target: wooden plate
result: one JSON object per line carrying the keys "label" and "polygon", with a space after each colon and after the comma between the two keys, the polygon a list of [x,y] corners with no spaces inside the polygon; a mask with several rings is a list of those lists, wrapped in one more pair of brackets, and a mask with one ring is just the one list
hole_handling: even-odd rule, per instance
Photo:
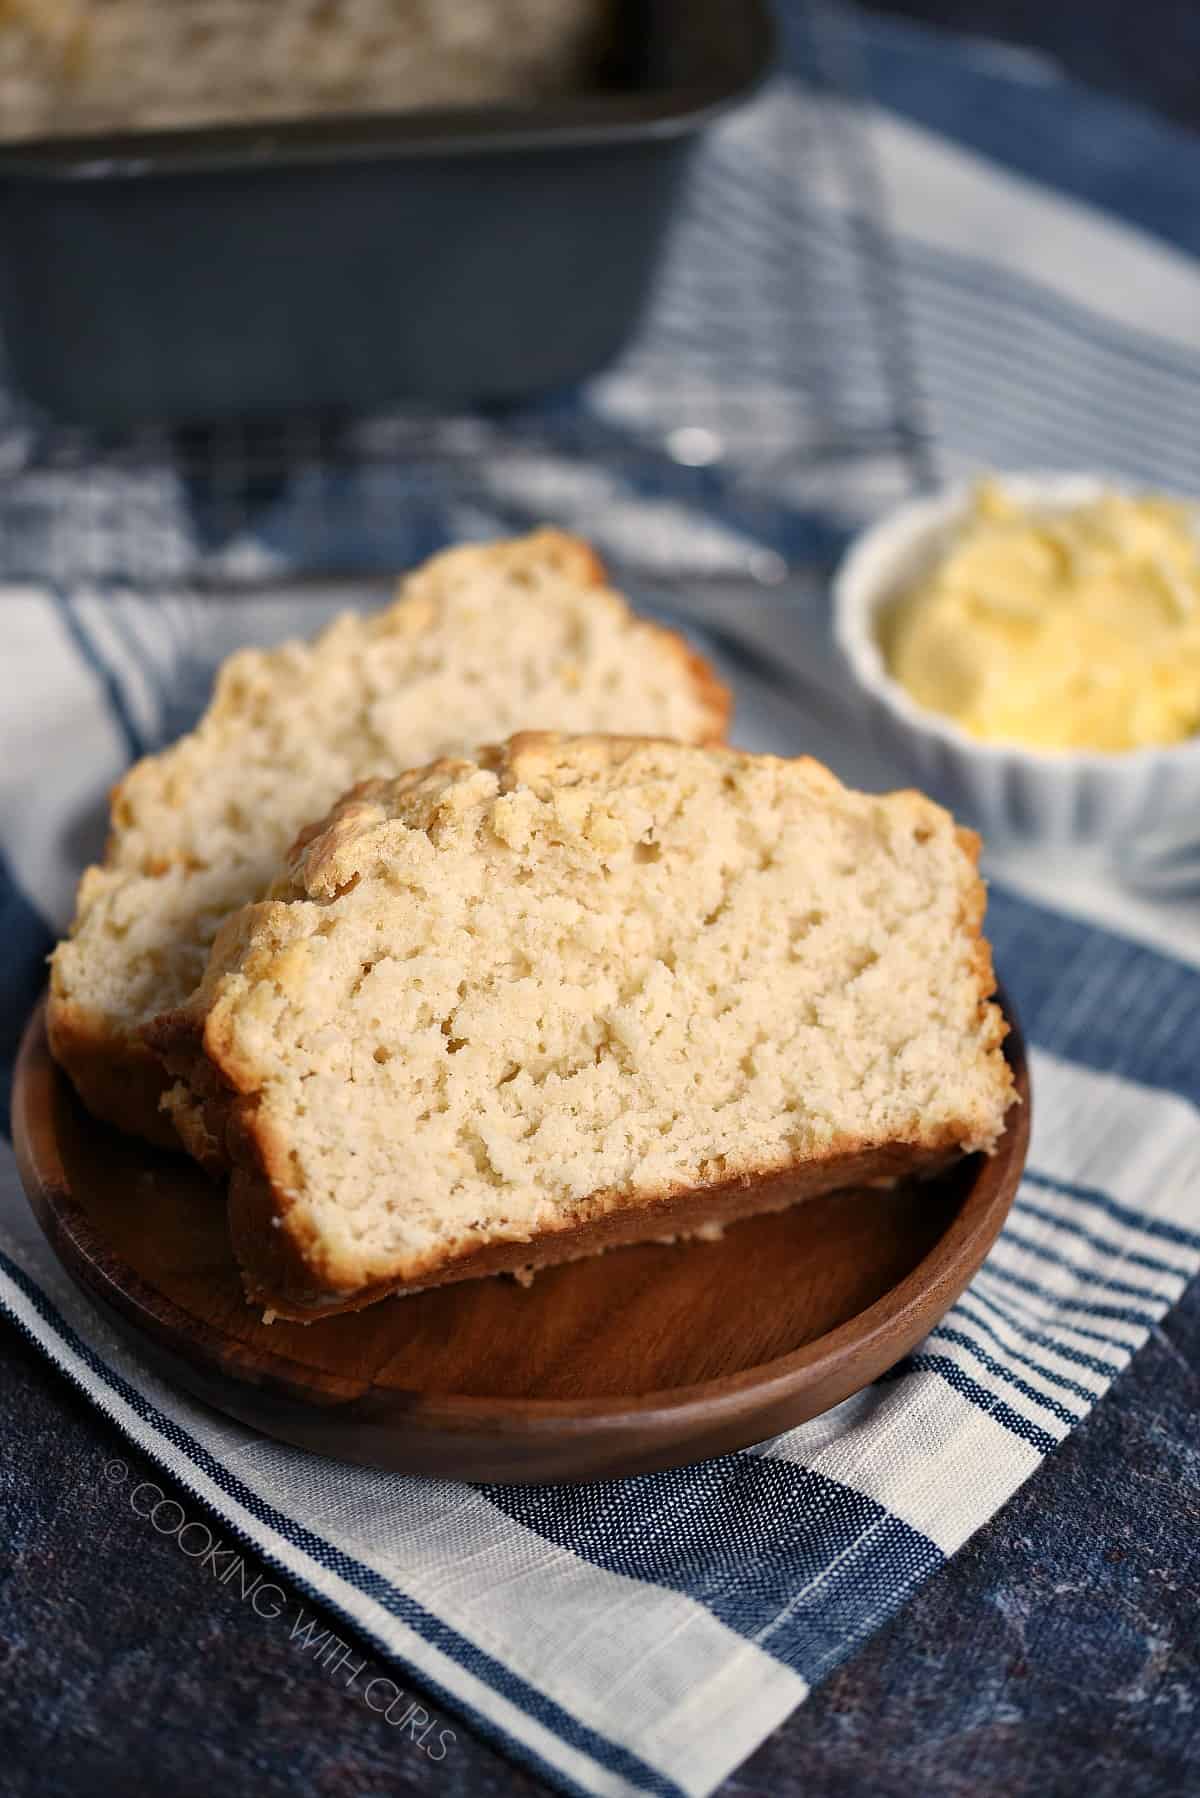
{"label": "wooden plate", "polygon": [[1015,1022],[1007,1048],[1024,1103],[1014,1108],[996,1156],[969,1158],[935,1181],[845,1191],[735,1225],[720,1242],[641,1246],[544,1271],[527,1290],[502,1277],[458,1284],[307,1325],[263,1322],[245,1303],[227,1239],[222,1196],[190,1162],[112,1131],[89,1117],[49,1055],[41,1006],[24,1033],[14,1089],[14,1143],[30,1203],[65,1269],[162,1374],[261,1432],[333,1457],[407,1472],[510,1482],[591,1478],[679,1465],[766,1439],[833,1406],[887,1370],[941,1319],[982,1262],[1008,1213],[1026,1155],[1030,1117],[1026,1056]]}

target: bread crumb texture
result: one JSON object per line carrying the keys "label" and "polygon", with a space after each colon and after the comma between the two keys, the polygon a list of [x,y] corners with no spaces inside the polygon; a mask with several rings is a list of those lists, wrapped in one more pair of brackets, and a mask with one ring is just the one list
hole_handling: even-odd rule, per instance
{"label": "bread crumb texture", "polygon": [[83,876],[72,932],[53,957],[50,1025],[53,1045],[98,1112],[114,1115],[110,1057],[145,1061],[135,1033],[146,1020],[181,1003],[201,979],[216,929],[229,912],[263,895],[296,831],[366,775],[389,775],[528,726],[584,731],[621,729],[703,743],[724,737],[729,695],[677,635],[635,617],[621,597],[606,587],[602,567],[586,544],[551,529],[525,538],[444,552],[402,582],[396,602],[376,615],[342,615],[313,641],[238,652],[222,666],[209,710],[194,733],[137,764],[114,791],[107,858]]}
{"label": "bread crumb texture", "polygon": [[342,1291],[390,1280],[414,1280],[485,1243],[529,1240],[602,1210],[739,1180],[878,1144],[990,1150],[1012,1096],[988,950],[979,933],[984,901],[972,839],[941,809],[913,792],[880,797],[848,791],[820,764],[654,741],[528,734],[496,750],[359,787],[299,842],[273,897],[228,921],[188,1016],[227,1087],[237,1092],[238,1138],[318,1286]]}

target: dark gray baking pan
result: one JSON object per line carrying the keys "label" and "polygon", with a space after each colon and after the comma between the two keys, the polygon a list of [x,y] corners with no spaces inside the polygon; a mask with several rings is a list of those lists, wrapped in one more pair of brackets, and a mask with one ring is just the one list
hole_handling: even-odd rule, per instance
{"label": "dark gray baking pan", "polygon": [[405,399],[451,406],[515,400],[582,379],[617,352],[638,319],[687,157],[704,127],[754,90],[769,68],[773,38],[765,0],[633,0],[620,8],[613,59],[604,90],[525,109],[467,109],[0,144],[0,329],[20,394],[58,419],[109,430],[149,421],[175,425],[303,410],[370,409]]}

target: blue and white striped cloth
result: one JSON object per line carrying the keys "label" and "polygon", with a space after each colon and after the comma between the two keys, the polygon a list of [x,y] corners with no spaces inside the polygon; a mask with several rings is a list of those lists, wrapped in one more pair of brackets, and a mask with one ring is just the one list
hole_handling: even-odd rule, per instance
{"label": "blue and white striped cloth", "polygon": [[[322,602],[302,589],[228,603],[120,580],[131,538],[143,573],[282,571],[311,547],[329,563],[387,566],[446,538],[546,515],[584,527],[629,566],[759,576],[834,548],[855,521],[921,479],[982,464],[1106,466],[1135,479],[1200,489],[1200,223],[1190,201],[1200,179],[1200,144],[1066,84],[1042,63],[879,24],[850,31],[823,9],[788,13],[786,73],[705,154],[649,326],[632,352],[578,400],[481,433],[471,479],[407,505],[382,460],[313,465],[261,494],[256,514],[222,536],[184,468],[114,472],[85,484],[50,460],[0,490],[0,933],[0,1074],[43,978],[41,960],[102,827],[101,791],[131,755],[185,726],[216,658],[236,642],[315,626]],[[8,1145],[0,1141],[0,1308],[236,1542],[252,1549],[438,1699],[565,1790],[705,1795],[993,1514],[1100,1398],[1200,1265],[1200,907],[1123,898],[1092,862],[1011,857],[994,862],[989,933],[1034,1050],[1035,1124],[1030,1164],[1009,1226],[968,1293],[914,1355],[873,1388],[768,1446],[682,1471],[574,1488],[526,1489],[411,1480],[318,1460],[250,1434],[165,1387],[109,1330],[59,1271],[24,1205]],[[856,780],[888,780],[853,740],[739,674],[740,738],[755,747],[816,751]],[[61,580],[84,539],[100,581]]]}

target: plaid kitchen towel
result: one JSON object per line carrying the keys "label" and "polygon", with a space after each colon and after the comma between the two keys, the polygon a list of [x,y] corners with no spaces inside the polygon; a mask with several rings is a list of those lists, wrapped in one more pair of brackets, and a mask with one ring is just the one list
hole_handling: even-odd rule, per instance
{"label": "plaid kitchen towel", "polygon": [[[285,479],[260,483],[229,529],[211,490],[183,463],[81,477],[9,436],[25,473],[0,487],[0,964],[0,1070],[5,1081],[53,933],[69,917],[73,879],[103,835],[103,788],[131,756],[185,727],[216,661],[234,642],[313,627],[324,602],[303,587],[229,601],[154,585],[198,568],[229,573],[316,559],[375,566],[542,514],[584,526],[627,566],[768,575],[805,556],[826,557],[857,519],[918,481],[979,463],[1105,465],[1132,478],[1200,489],[1200,227],[1189,199],[1200,179],[1200,145],[1066,83],[1043,63],[803,8],[787,15],[787,72],[706,151],[648,329],[628,356],[579,398],[512,426],[479,423],[471,476],[399,496],[388,456],[313,457]],[[1200,1265],[1200,919],[1186,912],[1128,914],[1142,941],[1095,920],[1126,915],[1091,890],[1088,918],[1004,885],[1001,861],[989,918],[998,964],[1033,1044],[1034,1142],[1012,1221],[961,1303],[893,1375],[825,1416],[762,1447],[679,1472],[551,1490],[416,1481],[319,1460],[255,1436],[165,1387],[109,1330],[59,1271],[29,1216],[6,1143],[0,1143],[0,1307],[195,1502],[223,1543],[247,1547],[453,1709],[565,1790],[706,1794],[986,1520],[1093,1407]],[[888,778],[823,723],[737,669],[742,741],[791,752],[813,748],[854,778]],[[54,580],[82,562],[104,581]],[[795,626],[817,660],[811,618]]]}

